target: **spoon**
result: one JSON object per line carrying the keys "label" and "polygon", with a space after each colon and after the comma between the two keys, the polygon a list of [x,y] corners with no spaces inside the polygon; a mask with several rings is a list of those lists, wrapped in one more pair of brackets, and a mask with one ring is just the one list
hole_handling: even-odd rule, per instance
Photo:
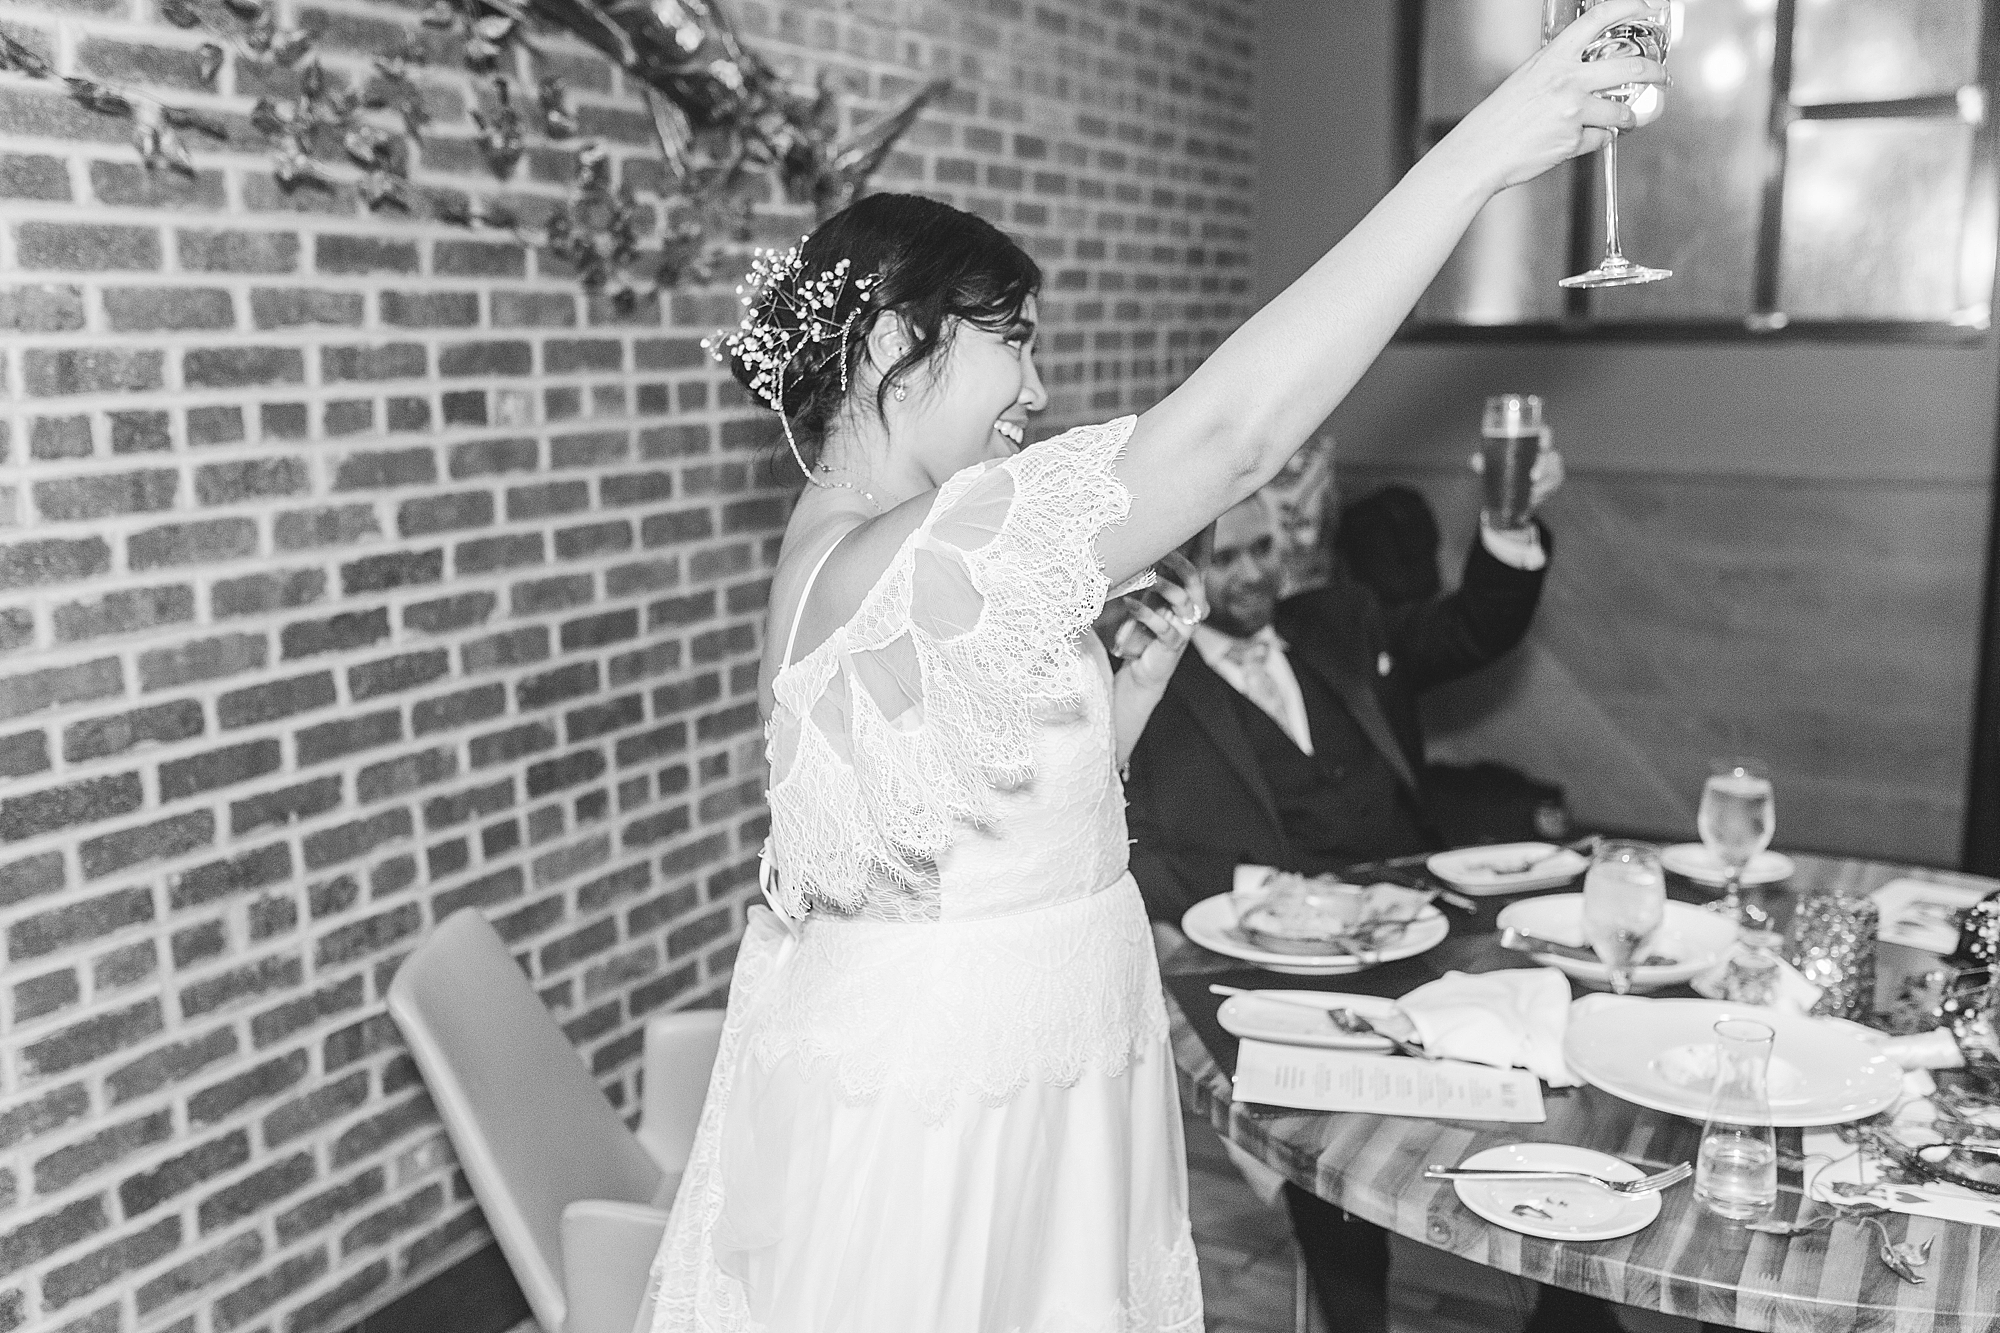
{"label": "spoon", "polygon": [[1343,1031],[1353,1035],[1372,1035],[1387,1041],[1398,1051],[1407,1056],[1425,1060],[1436,1059],[1420,1045],[1406,1041],[1378,1028],[1364,1017],[1349,1010],[1334,1009],[1327,1011],[1333,1022]]}

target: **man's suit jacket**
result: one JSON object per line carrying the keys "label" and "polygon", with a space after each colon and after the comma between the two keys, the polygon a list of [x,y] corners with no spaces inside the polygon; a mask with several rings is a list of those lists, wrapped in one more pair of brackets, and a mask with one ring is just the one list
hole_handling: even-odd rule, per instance
{"label": "man's suit jacket", "polygon": [[[1385,799],[1400,801],[1416,825],[1422,822],[1417,782],[1425,760],[1417,700],[1423,691],[1490,664],[1518,644],[1532,619],[1546,570],[1520,571],[1498,560],[1475,540],[1458,590],[1423,603],[1388,611],[1364,585],[1340,574],[1327,586],[1282,601],[1275,622],[1295,674],[1312,676],[1344,708],[1356,727],[1331,738],[1314,737],[1315,756],[1330,782],[1371,784],[1353,791],[1356,808],[1379,808]],[[1237,692],[1193,649],[1185,654],[1132,754],[1126,790],[1133,848],[1130,866],[1154,918],[1176,922],[1189,905],[1230,889],[1238,863],[1303,870],[1242,721]],[[1381,830],[1340,830],[1333,840],[1352,847],[1355,861],[1418,848],[1383,846]],[[1341,744],[1370,747],[1372,754],[1339,752]],[[1393,782],[1395,793],[1372,789]]]}

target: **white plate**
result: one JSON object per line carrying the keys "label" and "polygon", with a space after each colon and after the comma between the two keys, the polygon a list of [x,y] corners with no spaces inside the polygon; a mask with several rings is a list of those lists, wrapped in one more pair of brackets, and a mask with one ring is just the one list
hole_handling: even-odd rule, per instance
{"label": "white plate", "polygon": [[[1701,843],[1681,843],[1662,848],[1661,855],[1662,868],[1702,884],[1721,888],[1725,883],[1726,871],[1718,858]],[[1758,853],[1746,866],[1741,882],[1748,885],[1775,883],[1791,878],[1795,868],[1790,858],[1780,853],[1768,850]]]}
{"label": "white plate", "polygon": [[[1489,896],[1529,891],[1563,885],[1588,869],[1589,859],[1581,854],[1546,842],[1526,842],[1463,848],[1431,855],[1425,863],[1430,872],[1472,896]],[[1502,874],[1502,869],[1540,860],[1526,873]]]}
{"label": "white plate", "polygon": [[1265,970],[1292,975],[1315,976],[1340,975],[1427,952],[1445,939],[1450,929],[1436,907],[1428,906],[1392,943],[1363,955],[1334,954],[1322,956],[1272,952],[1253,946],[1238,928],[1236,910],[1229,894],[1220,894],[1197,903],[1185,913],[1180,925],[1191,941],[1207,949],[1257,965]]}
{"label": "white plate", "polygon": [[[1641,955],[1656,954],[1676,959],[1672,965],[1641,966],[1632,970],[1633,990],[1646,991],[1687,982],[1720,961],[1735,942],[1737,927],[1723,916],[1689,904],[1668,899],[1660,927],[1639,951]],[[1500,928],[1513,927],[1552,942],[1585,946],[1581,894],[1559,894],[1528,899],[1510,904],[1498,914],[1497,923]],[[1586,985],[1601,989],[1609,985],[1608,969],[1601,962],[1579,960],[1555,954],[1533,954],[1536,961],[1553,966]]]}
{"label": "white plate", "polygon": [[1774,1126],[1817,1126],[1842,1123],[1875,1114],[1896,1102],[1902,1087],[1901,1069],[1878,1049],[1873,1032],[1844,1020],[1808,1018],[1775,1010],[1700,999],[1653,999],[1591,995],[1571,1005],[1563,1056],[1576,1076],[1616,1096],[1642,1106],[1699,1121],[1705,1117],[1710,1088],[1715,1023],[1728,1018],[1750,1019],[1773,1028],[1775,1037],[1769,1082]]}
{"label": "white plate", "polygon": [[[1558,1241],[1599,1241],[1631,1234],[1651,1224],[1662,1210],[1659,1192],[1623,1196],[1581,1180],[1454,1181],[1457,1195],[1470,1210],[1497,1225],[1527,1235]],[[1525,1143],[1488,1148],[1458,1164],[1470,1169],[1583,1170],[1613,1180],[1637,1179],[1647,1173],[1621,1159],[1589,1149],[1559,1144]],[[1552,1215],[1552,1220],[1512,1212],[1514,1205],[1530,1201]]]}
{"label": "white plate", "polygon": [[1227,1031],[1240,1037],[1299,1046],[1335,1049],[1379,1051],[1392,1049],[1391,1043],[1380,1036],[1346,1033],[1335,1026],[1331,1019],[1304,1006],[1265,999],[1263,995],[1280,996],[1298,1000],[1322,1010],[1337,1008],[1349,1010],[1372,1022],[1390,1017],[1398,1013],[1395,1001],[1380,997],[1320,991],[1273,990],[1255,995],[1229,996],[1218,1010],[1218,1022]]}

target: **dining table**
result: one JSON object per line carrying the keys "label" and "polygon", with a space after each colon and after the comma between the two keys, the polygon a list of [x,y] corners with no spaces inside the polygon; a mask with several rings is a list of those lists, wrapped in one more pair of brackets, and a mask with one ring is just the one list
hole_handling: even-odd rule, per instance
{"label": "dining table", "polygon": [[[1902,1280],[1876,1257],[1884,1240],[1874,1225],[1843,1217],[1826,1230],[1789,1237],[1746,1229],[1709,1211],[1686,1183],[1663,1191],[1658,1219],[1633,1235],[1587,1243],[1538,1239],[1489,1223],[1466,1208],[1449,1182],[1424,1179],[1427,1164],[1455,1164],[1486,1148],[1525,1142],[1568,1144],[1610,1153],[1648,1171],[1696,1159],[1701,1123],[1633,1104],[1594,1087],[1544,1088],[1545,1122],[1520,1124],[1301,1111],[1233,1100],[1237,1039],[1220,1027],[1212,985],[1333,990],[1394,998],[1449,972],[1537,966],[1531,957],[1501,948],[1494,917],[1509,898],[1474,899],[1477,911],[1445,910],[1452,927],[1442,943],[1420,955],[1335,977],[1282,977],[1178,939],[1164,946],[1161,962],[1179,1081],[1188,1107],[1232,1142],[1303,1189],[1367,1222],[1490,1268],[1626,1305],[1697,1320],[1706,1326],[1799,1333],[2000,1333],[2000,1228],[1893,1213],[1880,1218],[1891,1240],[1932,1243],[1921,1286]],[[1789,895],[1835,890],[1861,895],[1908,875],[1954,885],[2000,888],[2000,881],[1873,861],[1793,852]],[[1791,1218],[1804,1202],[1799,1171],[1800,1130],[1779,1129],[1780,1193],[1774,1217]],[[1715,893],[1674,878],[1669,895],[1701,902]],[[1661,996],[1693,996],[1678,987]]]}

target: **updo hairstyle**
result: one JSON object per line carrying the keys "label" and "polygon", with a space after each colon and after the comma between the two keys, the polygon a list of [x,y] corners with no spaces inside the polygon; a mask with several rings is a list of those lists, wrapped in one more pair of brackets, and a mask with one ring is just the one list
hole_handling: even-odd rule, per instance
{"label": "updo hairstyle", "polygon": [[[858,295],[853,281],[842,285],[838,306],[819,315],[837,325],[859,310],[847,338],[808,343],[783,369],[781,409],[790,422],[801,467],[816,464],[828,429],[844,406],[848,387],[855,383],[869,334],[883,314],[898,313],[911,334],[906,351],[883,376],[874,398],[878,415],[896,386],[948,347],[954,319],[997,331],[1015,323],[1043,280],[1039,266],[1016,242],[982,218],[928,198],[902,194],[877,194],[861,199],[819,225],[801,245],[799,270],[790,283],[810,283],[845,259],[854,278],[877,274],[877,282],[866,295]],[[751,314],[753,322],[795,324],[798,317],[767,292]],[[748,389],[757,371],[732,350],[727,357],[733,376]]]}

